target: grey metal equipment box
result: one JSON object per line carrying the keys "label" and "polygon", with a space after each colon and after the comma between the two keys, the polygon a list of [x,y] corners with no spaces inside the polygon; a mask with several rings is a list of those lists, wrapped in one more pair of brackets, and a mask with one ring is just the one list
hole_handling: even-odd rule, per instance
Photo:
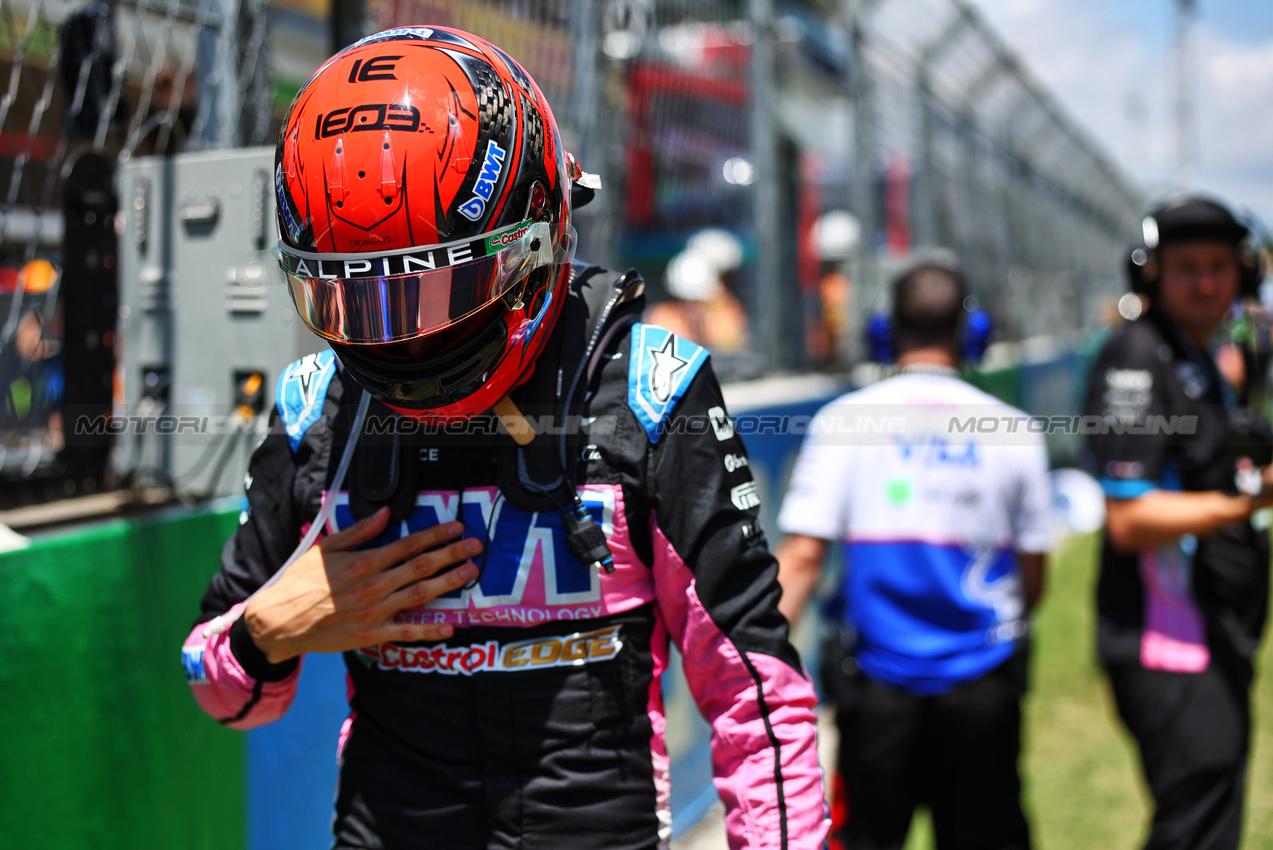
{"label": "grey metal equipment box", "polygon": [[113,466],[122,481],[171,483],[182,493],[197,496],[241,494],[249,455],[264,432],[278,376],[289,362],[326,346],[300,322],[285,285],[242,288],[236,281],[236,267],[251,252],[269,249],[278,240],[272,184],[274,149],[266,147],[135,159],[119,170],[119,364],[117,397],[124,402],[111,425],[115,438]]}

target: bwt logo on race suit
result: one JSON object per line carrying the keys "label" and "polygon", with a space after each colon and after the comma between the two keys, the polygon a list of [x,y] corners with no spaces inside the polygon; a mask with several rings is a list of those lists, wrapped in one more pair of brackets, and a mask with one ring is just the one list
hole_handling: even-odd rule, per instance
{"label": "bwt logo on race suit", "polygon": [[182,664],[187,681],[192,684],[208,684],[204,659],[204,646],[183,646],[182,651]]}
{"label": "bwt logo on race suit", "polygon": [[[364,548],[380,547],[413,532],[458,519],[464,523],[466,536],[487,542],[485,553],[473,559],[483,572],[474,586],[455,590],[398,616],[401,622],[441,622],[496,625],[526,625],[554,620],[591,618],[605,614],[600,572],[583,564],[569,551],[561,518],[558,512],[534,513],[518,510],[501,497],[495,487],[464,489],[462,496],[454,491],[427,491],[419,493],[414,511],[402,522],[388,528]],[[615,488],[579,490],[582,502],[608,538],[612,538],[616,503]],[[345,491],[335,494],[336,510],[328,529],[329,533],[354,524]]]}
{"label": "bwt logo on race suit", "polygon": [[492,641],[456,647],[445,644],[429,647],[406,647],[391,643],[359,649],[357,653],[363,662],[384,670],[469,676],[479,672],[506,672],[524,669],[540,669],[583,665],[612,658],[622,649],[623,643],[618,637],[620,626],[613,625],[592,631],[559,636],[548,636],[507,643]]}

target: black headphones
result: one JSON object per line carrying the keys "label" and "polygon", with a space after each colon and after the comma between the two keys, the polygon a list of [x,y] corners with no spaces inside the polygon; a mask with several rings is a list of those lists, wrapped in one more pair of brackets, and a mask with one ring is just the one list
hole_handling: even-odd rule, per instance
{"label": "black headphones", "polygon": [[1129,253],[1125,265],[1130,291],[1138,295],[1154,296],[1159,275],[1158,249],[1163,243],[1195,239],[1233,240],[1239,267],[1239,297],[1257,297],[1262,277],[1258,250],[1250,228],[1238,221],[1227,208],[1216,202],[1200,197],[1188,196],[1171,200],[1154,209],[1142,220],[1142,243]]}

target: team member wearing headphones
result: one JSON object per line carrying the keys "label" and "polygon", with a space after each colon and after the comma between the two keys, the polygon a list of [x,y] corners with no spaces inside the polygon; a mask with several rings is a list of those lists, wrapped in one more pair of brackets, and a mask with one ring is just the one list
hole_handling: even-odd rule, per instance
{"label": "team member wearing headphones", "polygon": [[[835,700],[841,738],[838,768],[847,799],[848,821],[836,836],[845,848],[902,848],[916,805],[930,806],[939,848],[1027,848],[1030,834],[1019,800],[1020,699],[1024,691],[1026,615],[1039,598],[1049,542],[1047,460],[1040,436],[1021,426],[1023,414],[962,381],[956,367],[971,338],[986,330],[984,315],[967,313],[963,280],[950,269],[924,265],[894,283],[891,345],[882,338],[883,316],[873,323],[873,349],[894,349],[901,374],[842,397],[820,411],[805,442],[777,523],[787,535],[777,552],[783,595],[779,606],[790,619],[798,614],[815,584],[831,541],[842,541],[847,564],[838,592],[848,653],[830,674],[826,687]],[[968,421],[1000,423],[1001,433],[978,433]]]}
{"label": "team member wearing headphones", "polygon": [[1234,393],[1221,376],[1208,347],[1238,295],[1254,295],[1258,268],[1245,244],[1248,232],[1223,205],[1189,196],[1173,200],[1154,210],[1144,223],[1144,245],[1131,255],[1132,287],[1150,301],[1145,315],[1121,328],[1105,345],[1093,367],[1085,408],[1114,426],[1089,440],[1107,498],[1107,522],[1098,592],[1098,650],[1109,675],[1119,713],[1139,745],[1142,764],[1155,807],[1146,849],[1216,850],[1239,846],[1249,731],[1250,662],[1263,630],[1269,589],[1268,531],[1252,526],[1252,512],[1273,503],[1270,469],[1257,470],[1233,446]]}

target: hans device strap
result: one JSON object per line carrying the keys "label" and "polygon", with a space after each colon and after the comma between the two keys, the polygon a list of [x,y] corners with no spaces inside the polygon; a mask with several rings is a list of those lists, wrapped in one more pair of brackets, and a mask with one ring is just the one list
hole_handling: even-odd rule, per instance
{"label": "hans device strap", "polygon": [[[634,269],[621,274],[593,266],[574,266],[562,317],[560,361],[557,369],[538,368],[517,399],[522,410],[561,427],[539,431],[526,447],[509,443],[501,447],[498,468],[498,484],[505,497],[513,505],[529,512],[562,509],[575,500],[571,458],[576,457],[583,437],[582,427],[570,427],[579,420],[585,397],[605,354],[638,319],[644,308],[644,281]],[[531,399],[555,399],[552,407],[532,404]]]}

